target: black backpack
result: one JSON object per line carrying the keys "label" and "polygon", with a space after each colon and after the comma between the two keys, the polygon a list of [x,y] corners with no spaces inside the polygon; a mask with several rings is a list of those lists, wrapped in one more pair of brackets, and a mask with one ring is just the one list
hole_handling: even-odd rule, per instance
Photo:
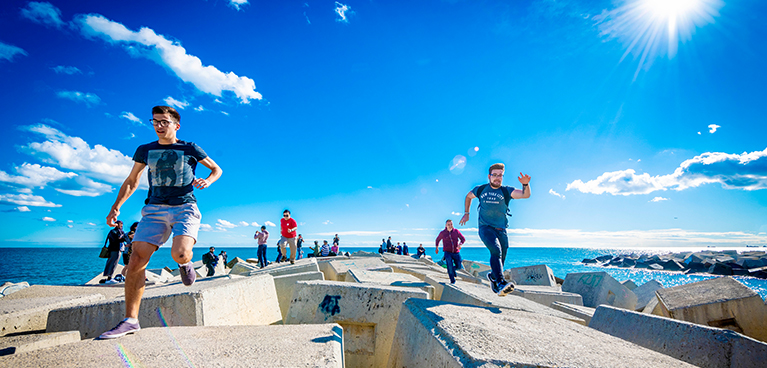
{"label": "black backpack", "polygon": [[[506,215],[508,216],[512,216],[508,208],[511,199],[511,194],[508,190],[507,187],[501,186],[500,188],[504,197],[504,200],[507,207]],[[480,196],[489,184],[484,184],[478,187],[477,196],[479,200]],[[479,209],[479,203],[478,205],[478,211]]]}

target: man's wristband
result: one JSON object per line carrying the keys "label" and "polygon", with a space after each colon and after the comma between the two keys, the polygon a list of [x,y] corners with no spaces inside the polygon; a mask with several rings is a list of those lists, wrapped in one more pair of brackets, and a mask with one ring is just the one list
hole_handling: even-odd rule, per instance
{"label": "man's wristband", "polygon": [[529,187],[529,184],[522,184],[524,188],[525,187]]}

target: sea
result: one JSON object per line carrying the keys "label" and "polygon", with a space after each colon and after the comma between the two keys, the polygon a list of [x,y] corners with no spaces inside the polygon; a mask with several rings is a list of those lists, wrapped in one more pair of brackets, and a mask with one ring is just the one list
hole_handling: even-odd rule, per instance
{"label": "sea", "polygon": [[[105,259],[98,258],[100,247],[49,247],[45,248],[0,248],[0,285],[6,282],[27,282],[31,285],[82,285],[102,273],[105,265]],[[585,258],[594,258],[601,255],[638,254],[662,254],[681,251],[693,251],[697,249],[677,248],[672,250],[655,248],[635,249],[625,249],[510,247],[503,269],[544,264],[551,268],[555,276],[564,279],[568,273],[605,271],[619,281],[632,280],[637,286],[654,279],[669,287],[706,280],[716,276],[699,274],[687,275],[677,272],[625,268],[605,267],[580,263]],[[170,255],[170,247],[162,247],[154,254],[149,263],[148,268],[178,267]],[[243,259],[257,258],[257,247],[216,247],[216,254],[225,249],[230,260],[237,256]],[[464,247],[461,251],[462,258],[482,263],[489,264],[489,251],[483,247]],[[764,299],[767,297],[767,280],[735,275],[736,279],[756,292]],[[370,252],[377,252],[378,247],[346,247],[342,244],[341,251],[352,253],[359,250]],[[193,261],[201,260],[203,254],[207,252],[207,248],[194,248]],[[267,249],[267,259],[273,262],[277,256],[277,248],[272,246]],[[427,254],[435,259],[441,258],[441,254],[435,255],[433,247],[426,247]],[[745,249],[741,251],[762,249]]]}

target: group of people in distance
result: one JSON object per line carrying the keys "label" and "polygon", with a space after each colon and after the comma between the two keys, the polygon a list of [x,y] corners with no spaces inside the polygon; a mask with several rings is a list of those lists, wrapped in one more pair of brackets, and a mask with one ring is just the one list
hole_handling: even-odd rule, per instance
{"label": "group of people in distance", "polygon": [[[378,252],[381,254],[386,253],[391,253],[401,255],[410,255],[409,248],[406,243],[407,242],[402,242],[402,246],[399,241],[398,243],[397,241],[396,246],[392,243],[391,236],[386,239],[382,239],[382,243],[379,248]],[[420,246],[422,249],[422,244]],[[417,256],[420,257],[420,255]]]}
{"label": "group of people in distance", "polygon": [[[139,331],[138,313],[145,288],[145,271],[152,254],[173,235],[171,255],[178,264],[182,283],[189,286],[195,282],[196,276],[191,260],[201,221],[201,214],[197,207],[193,191],[206,189],[221,177],[223,170],[195,143],[183,141],[177,138],[181,117],[174,108],[167,106],[154,106],[150,120],[158,140],[138,147],[133,157],[134,164],[106,218],[109,227],[121,227],[118,217],[122,206],[138,187],[141,174],[148,168],[149,195],[142,210],[142,217],[133,234],[130,258],[126,266],[125,295],[125,318],[112,329],[100,335],[99,339],[112,339]],[[506,229],[508,225],[508,207],[510,199],[530,198],[530,176],[520,173],[519,179],[522,189],[502,185],[505,168],[504,164],[494,164],[489,168],[488,183],[473,188],[465,197],[465,212],[459,223],[461,227],[468,222],[471,202],[476,197],[479,201],[478,233],[481,240],[490,252],[490,263],[492,270],[488,275],[492,290],[503,297],[514,290],[514,283],[504,279],[503,270],[508,244]],[[436,243],[443,242],[443,250],[449,255],[448,268],[451,282],[455,282],[455,267],[460,264],[460,248],[465,241],[459,231],[452,227],[452,221],[448,220]],[[297,253],[297,224],[286,209],[281,222],[280,248],[282,261],[287,261],[286,244],[291,246],[290,262],[294,263]],[[314,254],[329,255],[334,247],[338,254],[338,235],[333,240],[333,248],[327,247],[327,240],[319,249],[316,241]],[[256,232],[259,248],[259,258],[265,266],[266,235],[262,241]],[[196,178],[195,170],[198,163],[211,170],[207,178]],[[404,245],[401,252],[409,252]]]}
{"label": "group of people in distance", "polygon": [[[288,261],[293,265],[297,259],[303,258],[303,246],[304,240],[301,234],[296,235],[297,231],[297,222],[291,217],[291,213],[287,208],[283,213],[283,217],[280,222],[281,232],[281,236],[277,244],[278,248],[278,256],[274,263],[284,262]],[[339,252],[339,244],[340,240],[337,233],[334,235],[332,247],[328,244],[327,240],[323,240],[324,243],[320,246],[317,240],[314,241],[314,247],[307,257],[317,257],[336,256]],[[260,230],[254,234],[254,238],[257,242],[258,247],[257,251],[258,263],[261,269],[271,263],[266,259],[267,243],[270,234],[265,226],[261,226]],[[290,255],[288,258],[287,247],[290,246]]]}

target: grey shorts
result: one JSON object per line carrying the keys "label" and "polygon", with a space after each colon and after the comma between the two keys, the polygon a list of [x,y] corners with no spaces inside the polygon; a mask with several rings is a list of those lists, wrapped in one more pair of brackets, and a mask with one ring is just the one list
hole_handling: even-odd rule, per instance
{"label": "grey shorts", "polygon": [[196,243],[201,220],[201,214],[197,207],[196,203],[187,203],[185,204],[176,206],[164,205],[154,205],[152,204],[144,206],[141,212],[142,218],[136,230],[134,237],[133,242],[140,241],[149,243],[159,247],[161,246],[169,239],[171,232],[176,236],[185,235],[194,238]]}

